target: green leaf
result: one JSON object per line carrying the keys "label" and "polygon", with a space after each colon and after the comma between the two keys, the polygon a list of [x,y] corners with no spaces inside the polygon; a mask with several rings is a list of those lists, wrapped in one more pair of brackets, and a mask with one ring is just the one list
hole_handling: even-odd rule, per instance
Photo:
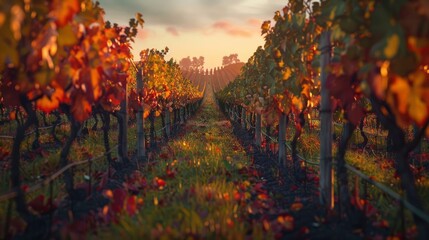
{"label": "green leaf", "polygon": [[376,3],[374,10],[371,17],[371,30],[375,37],[378,38],[386,36],[389,32],[392,27],[391,22],[391,18],[392,18],[390,14],[381,3]]}
{"label": "green leaf", "polygon": [[305,22],[305,15],[303,14],[294,14],[292,20],[293,18],[294,27],[298,28],[302,28],[304,26]]}
{"label": "green leaf", "polygon": [[398,56],[403,56],[406,52],[406,43],[403,36],[404,36],[401,27],[397,26],[393,28],[390,28],[388,33],[371,48],[371,54],[376,58],[384,60],[390,60]]}

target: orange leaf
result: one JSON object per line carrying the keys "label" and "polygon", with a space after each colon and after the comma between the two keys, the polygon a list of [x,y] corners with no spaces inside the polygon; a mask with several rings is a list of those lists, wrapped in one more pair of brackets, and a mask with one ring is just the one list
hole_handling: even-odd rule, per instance
{"label": "orange leaf", "polygon": [[104,191],[104,196],[110,199],[114,198],[113,197],[113,193],[112,190],[108,189]]}
{"label": "orange leaf", "polygon": [[60,103],[63,101],[64,97],[64,91],[58,86],[56,86],[53,93],[49,96],[50,95],[45,95],[40,99],[37,100],[36,104],[37,108],[47,113],[48,113],[58,108]]}
{"label": "orange leaf", "polygon": [[67,24],[73,17],[76,13],[80,11],[80,5],[79,0],[66,0],[68,1],[60,0],[53,0],[50,6],[51,10],[51,16],[56,19],[56,23],[61,27],[67,25]]}
{"label": "orange leaf", "polygon": [[293,203],[290,208],[292,211],[298,211],[302,209],[303,208],[303,204],[299,202],[295,202],[297,203]]}
{"label": "orange leaf", "polygon": [[77,121],[82,122],[87,119],[89,118],[90,114],[92,109],[90,104],[83,94],[77,93],[79,94],[76,94],[74,99],[73,99],[71,107],[71,111],[74,117]]}
{"label": "orange leaf", "polygon": [[12,121],[16,119],[16,111],[11,111],[9,114],[9,119]]}
{"label": "orange leaf", "polygon": [[282,224],[286,231],[292,231],[294,228],[294,218],[292,216],[288,215],[284,216],[278,216],[277,221],[281,224]]}
{"label": "orange leaf", "polygon": [[265,218],[263,221],[263,228],[265,231],[269,231],[270,229],[270,224]]}
{"label": "orange leaf", "polygon": [[93,89],[93,93],[94,97],[95,100],[99,99],[100,96],[101,98],[102,92],[100,85],[101,85],[100,82],[101,82],[100,75],[99,71],[96,69],[91,69],[91,81]]}
{"label": "orange leaf", "polygon": [[143,114],[145,120],[149,115],[150,113],[150,108],[145,107],[144,109],[144,113]]}

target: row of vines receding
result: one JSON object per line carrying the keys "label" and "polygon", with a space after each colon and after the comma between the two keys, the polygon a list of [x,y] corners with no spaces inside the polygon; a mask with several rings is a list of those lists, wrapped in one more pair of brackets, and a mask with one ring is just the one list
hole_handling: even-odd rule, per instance
{"label": "row of vines receding", "polygon": [[[143,16],[138,13],[135,18],[131,18],[127,26],[112,23],[104,19],[104,11],[100,4],[91,0],[49,1],[25,1],[15,0],[0,4],[0,108],[2,133],[0,146],[1,152],[1,161],[8,161],[3,170],[10,175],[9,185],[8,193],[1,198],[7,199],[8,194],[14,196],[16,211],[20,219],[24,221],[27,231],[39,232],[44,230],[34,231],[48,212],[55,210],[52,194],[48,202],[37,196],[39,209],[29,206],[27,191],[33,187],[27,183],[23,184],[23,156],[38,154],[45,158],[49,151],[45,150],[46,140],[41,141],[43,129],[50,129],[49,134],[53,142],[48,144],[58,150],[58,165],[38,177],[52,182],[56,175],[62,175],[70,205],[73,213],[73,201],[81,198],[80,193],[76,187],[73,167],[80,159],[69,159],[74,145],[84,131],[88,132],[88,122],[95,121],[92,130],[97,131],[98,118],[102,121],[103,144],[108,161],[108,174],[112,166],[117,171],[137,162],[130,161],[127,138],[128,129],[137,125],[138,133],[137,160],[147,159],[146,144],[148,135],[152,149],[156,147],[155,120],[161,118],[162,134],[167,140],[177,126],[196,110],[202,99],[203,93],[191,83],[189,79],[184,78],[178,64],[173,59],[165,60],[168,48],[162,50],[148,49],[141,52],[139,61],[135,61],[131,51],[131,46],[144,23]],[[111,158],[113,148],[109,134],[112,125],[111,116],[115,116],[117,127],[118,158]],[[23,151],[24,142],[33,134],[31,148]],[[5,231],[1,237],[10,237],[18,232],[2,227]],[[5,129],[14,130],[13,136],[3,136]],[[58,131],[69,131],[63,138],[58,137]],[[10,224],[10,209],[7,214],[0,214],[9,219],[5,223]],[[149,119],[149,127],[145,128],[144,119]],[[44,127],[41,127],[39,115],[43,117]],[[88,159],[90,172],[92,162]],[[3,151],[9,147],[11,151]],[[53,119],[53,124],[47,123]]]}
{"label": "row of vines receding", "polygon": [[[279,145],[277,151],[279,162],[287,165],[286,145],[287,125],[293,125],[294,133],[290,140],[293,167],[298,175],[301,163],[298,154],[299,142],[306,124],[312,125],[317,114],[320,139],[320,191],[321,201],[328,209],[334,206],[331,166],[336,166],[336,183],[339,187],[339,203],[347,216],[352,219],[357,206],[350,194],[346,157],[353,136],[358,129],[365,139],[356,147],[368,150],[368,138],[365,134],[370,119],[376,119],[377,124],[386,134],[386,149],[393,160],[392,167],[399,178],[400,191],[414,207],[422,211],[427,207],[418,193],[424,186],[415,176],[411,158],[421,152],[422,139],[429,137],[429,60],[428,56],[429,42],[429,7],[425,1],[388,1],[326,0],[319,2],[303,0],[290,1],[284,9],[276,12],[273,21],[265,21],[261,26],[266,45],[259,47],[244,66],[240,76],[216,94],[219,102],[244,119],[250,113],[252,122],[256,124],[255,139],[257,144],[261,144],[261,117],[268,130],[275,129]],[[417,214],[412,213],[421,239],[429,237],[428,224]],[[342,128],[337,145],[333,146],[332,137],[337,124]]]}

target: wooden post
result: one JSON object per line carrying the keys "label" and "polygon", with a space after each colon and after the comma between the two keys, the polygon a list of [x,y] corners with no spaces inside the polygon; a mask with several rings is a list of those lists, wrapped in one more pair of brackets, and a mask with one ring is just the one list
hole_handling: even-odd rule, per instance
{"label": "wooden post", "polygon": [[[146,156],[145,140],[144,125],[144,121],[143,112],[144,114],[143,104],[139,108],[136,116],[137,122],[137,159],[138,161],[142,161]],[[137,90],[138,94],[139,102],[143,103],[142,94],[143,90],[143,76],[142,71],[140,68],[137,73]]]}
{"label": "wooden post", "polygon": [[279,117],[279,135],[278,133],[279,153],[278,159],[279,163],[283,166],[286,166],[286,122],[286,115],[285,113],[281,113]]}
{"label": "wooden post", "polygon": [[120,133],[118,137],[119,143],[118,157],[122,163],[126,163],[128,160],[128,145],[127,138],[128,118],[127,109],[128,103],[127,84],[125,81],[124,86],[125,92],[125,96],[124,100],[120,103],[120,107],[119,114],[122,122],[123,123],[119,125],[121,134]]}
{"label": "wooden post", "polygon": [[241,122],[241,126],[244,130],[246,127],[246,111],[244,107],[241,107],[241,119],[242,117]]}
{"label": "wooden post", "polygon": [[170,138],[171,132],[171,122],[170,113],[169,109],[166,109],[165,112],[166,130],[167,137]]}
{"label": "wooden post", "polygon": [[232,105],[231,107],[231,111],[232,121],[235,122],[236,120],[236,110],[235,105]]}
{"label": "wooden post", "polygon": [[327,77],[328,79],[327,67],[330,61],[331,50],[330,41],[330,33],[326,31],[322,33],[320,46],[322,53],[320,61],[321,73],[321,96],[320,117],[321,121],[320,144],[320,200],[322,205],[329,209],[333,209],[334,205],[333,196],[333,189],[332,185],[333,181],[332,164],[332,122],[333,122],[330,98],[330,93],[327,87]]}
{"label": "wooden post", "polygon": [[184,124],[185,120],[185,116],[184,107],[180,107],[182,108],[179,108],[179,114],[180,120],[180,124]]}
{"label": "wooden post", "polygon": [[[422,152],[422,141],[420,141],[417,145],[415,149],[413,149],[413,152],[416,154],[421,154]],[[414,124],[413,127],[413,136],[415,139],[417,135],[418,136],[419,131],[419,127],[418,126]],[[418,163],[421,164],[421,162]],[[420,158],[419,161],[421,160]]]}
{"label": "wooden post", "polygon": [[261,114],[256,114],[255,132],[255,144],[259,147],[261,147],[261,122],[262,124],[261,118]]}

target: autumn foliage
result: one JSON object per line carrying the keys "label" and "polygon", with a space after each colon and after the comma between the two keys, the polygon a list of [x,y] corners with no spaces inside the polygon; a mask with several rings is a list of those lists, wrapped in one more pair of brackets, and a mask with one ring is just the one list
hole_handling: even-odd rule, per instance
{"label": "autumn foliage", "polygon": [[103,9],[95,2],[84,0],[33,2],[14,1],[9,5],[10,11],[0,13],[4,21],[0,22],[0,27],[3,34],[0,43],[2,64],[0,69],[3,73],[0,91],[4,99],[5,106],[13,107],[20,106],[26,101],[35,102],[38,109],[47,112],[59,109],[60,105],[68,105],[74,118],[80,122],[88,118],[94,105],[100,104],[107,110],[113,110],[125,96],[123,86],[128,77],[129,61],[132,56],[130,50],[130,43],[137,34],[137,27],[143,24],[142,15],[137,15],[137,19],[131,19],[129,27],[122,27],[105,21]]}

